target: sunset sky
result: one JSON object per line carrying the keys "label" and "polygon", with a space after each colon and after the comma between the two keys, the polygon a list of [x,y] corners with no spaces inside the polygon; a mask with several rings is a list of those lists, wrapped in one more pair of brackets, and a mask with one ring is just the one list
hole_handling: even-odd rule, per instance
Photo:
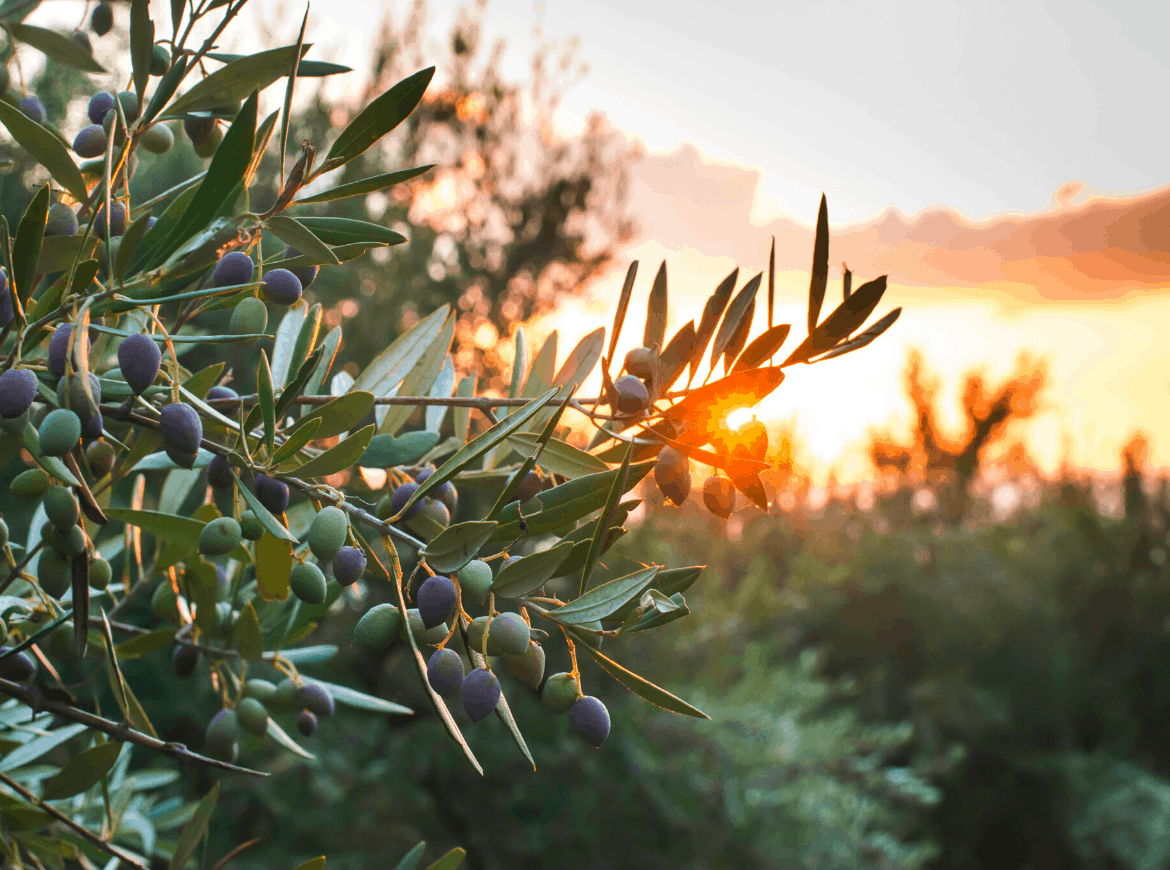
{"label": "sunset sky", "polygon": [[[1026,435],[1045,469],[1055,469],[1067,441],[1074,463],[1114,471],[1122,442],[1139,429],[1151,437],[1154,463],[1170,466],[1170,308],[1161,289],[1170,281],[1170,189],[1165,152],[1170,116],[1150,108],[1149,95],[1170,91],[1170,65],[1161,42],[1170,20],[1170,8],[1147,4],[927,3],[730,4],[719,8],[689,0],[612,3],[494,0],[485,12],[485,41],[508,37],[503,71],[516,82],[527,78],[537,21],[549,40],[580,36],[579,56],[591,70],[567,95],[558,123],[570,132],[593,107],[647,147],[648,157],[634,169],[631,207],[645,230],[588,298],[569,302],[536,333],[558,327],[562,359],[578,337],[607,321],[629,259],[642,261],[626,335],[641,335],[639,310],[662,258],[669,264],[672,330],[699,313],[710,290],[738,264],[741,284],[766,266],[770,236],[775,235],[782,318],[795,324],[791,345],[801,339],[815,219],[821,191],[827,195],[831,230],[829,307],[840,299],[840,264],[848,261],[855,285],[887,273],[890,287],[877,316],[901,304],[904,315],[888,334],[863,351],[814,367],[800,367],[757,413],[768,422],[791,420],[822,473],[834,465],[850,478],[864,473],[858,451],[872,427],[905,426],[910,416],[898,383],[910,348],[918,346],[954,397],[963,371],[981,365],[991,376],[1007,374],[1021,349],[1047,360],[1052,377],[1048,406]],[[330,83],[339,99],[366,68],[378,18],[386,11],[400,21],[410,5],[364,0],[312,4],[313,57],[342,61],[359,71]],[[255,0],[251,20],[269,45],[294,42],[304,6],[287,0]],[[436,58],[459,3],[432,0],[430,26]]]}

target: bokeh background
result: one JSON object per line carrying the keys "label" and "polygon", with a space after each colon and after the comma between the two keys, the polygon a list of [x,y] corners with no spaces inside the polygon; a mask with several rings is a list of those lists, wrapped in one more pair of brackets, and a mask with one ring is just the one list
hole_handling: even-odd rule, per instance
{"label": "bokeh background", "polygon": [[[615,727],[602,750],[586,749],[519,684],[506,688],[539,766],[528,770],[498,722],[465,729],[487,775],[470,772],[429,713],[403,650],[372,653],[350,645],[352,624],[388,590],[358,583],[319,626],[320,640],[340,644],[329,678],[416,708],[409,720],[342,713],[316,736],[312,763],[254,746],[250,758],[278,774],[261,785],[232,780],[214,829],[215,852],[262,837],[233,867],[283,867],[324,852],[331,868],[385,867],[421,836],[437,847],[465,846],[470,868],[1158,868],[1170,865],[1170,688],[1168,357],[1170,242],[1164,152],[1170,121],[1148,101],[1170,83],[1158,38],[1168,12],[1134,5],[1034,4],[743,4],[727,9],[692,3],[398,4],[340,0],[311,9],[312,57],[346,63],[354,72],[300,88],[294,136],[322,147],[359,106],[403,77],[433,63],[439,70],[424,102],[396,134],[324,185],[429,162],[437,167],[415,182],[322,209],[399,228],[411,243],[322,274],[314,288],[330,326],[344,326],[344,369],[355,375],[390,338],[444,302],[458,307],[458,365],[503,389],[519,327],[535,349],[556,332],[560,361],[581,336],[608,322],[629,261],[641,262],[623,352],[641,332],[640,308],[659,263],[668,263],[672,331],[697,315],[714,286],[738,265],[741,281],[764,269],[775,237],[779,319],[802,329],[817,206],[824,191],[830,211],[830,295],[846,262],[859,283],[887,273],[890,285],[879,313],[903,305],[901,320],[864,352],[797,370],[755,413],[770,429],[769,512],[743,504],[725,525],[693,502],[673,509],[652,488],[606,568],[616,571],[638,559],[708,568],[686,597],[693,614],[645,638],[607,640],[612,656],[709,712],[711,722],[687,721],[644,704],[586,664],[586,687],[610,705]],[[128,675],[164,737],[198,746],[211,690],[176,685],[164,663],[141,660]],[[256,0],[223,50],[244,52],[295,42],[303,6]],[[68,70],[36,67],[30,52],[14,89],[36,90],[61,128],[75,129],[89,85]],[[134,184],[148,197],[203,167],[184,139],[167,156],[144,156]],[[5,144],[16,166],[0,178],[0,210],[14,224],[40,176]],[[260,204],[276,195],[278,166],[262,163]],[[49,3],[29,21],[78,27]],[[484,496],[466,492],[458,519],[472,517]],[[97,47],[99,59],[116,61],[114,35]],[[253,359],[230,360],[243,382]],[[262,112],[283,96],[265,92]]]}

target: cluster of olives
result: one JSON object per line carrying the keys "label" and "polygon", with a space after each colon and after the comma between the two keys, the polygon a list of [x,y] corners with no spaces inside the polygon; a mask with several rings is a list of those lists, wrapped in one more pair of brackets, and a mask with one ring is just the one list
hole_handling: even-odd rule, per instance
{"label": "cluster of olives", "polygon": [[[676,448],[665,446],[659,453],[654,469],[655,482],[663,496],[677,506],[681,506],[689,496],[692,488],[692,478],[689,458]],[[717,471],[704,482],[702,493],[704,505],[713,514],[723,519],[730,517],[736,503],[736,493],[734,485],[728,477]],[[739,430],[733,443],[729,445],[721,445],[729,455],[745,457],[762,461],[766,456],[768,445],[766,429],[760,421],[754,419]]]}
{"label": "cluster of olives", "polygon": [[208,723],[205,736],[205,752],[210,757],[232,763],[238,758],[240,737],[244,733],[263,739],[267,734],[271,715],[295,713],[295,723],[298,731],[305,737],[312,737],[318,728],[318,719],[332,717],[335,707],[333,697],[324,686],[313,682],[298,683],[286,678],[277,684],[261,679],[250,679],[245,682],[235,706],[219,710]]}
{"label": "cluster of olives", "polygon": [[[457,606],[461,600],[487,604],[493,576],[489,563],[474,559],[458,571],[454,578],[435,574],[421,584],[415,597],[416,608],[409,609],[406,625],[397,607],[391,604],[378,604],[365,613],[354,629],[354,642],[370,649],[385,649],[409,630],[419,644],[437,647],[427,661],[427,680],[434,692],[447,700],[459,693],[464,711],[476,723],[496,709],[501,697],[501,686],[495,674],[487,665],[466,671],[462,656],[445,644],[452,633],[447,623],[453,616],[458,619]],[[571,674],[556,674],[545,679],[545,652],[525,618],[518,613],[506,612],[474,617],[466,627],[467,648],[487,657],[503,657],[510,672],[519,682],[540,693],[547,709],[557,713],[569,712],[572,727],[585,741],[599,747],[611,729],[608,711],[599,699],[581,695],[576,679]]]}

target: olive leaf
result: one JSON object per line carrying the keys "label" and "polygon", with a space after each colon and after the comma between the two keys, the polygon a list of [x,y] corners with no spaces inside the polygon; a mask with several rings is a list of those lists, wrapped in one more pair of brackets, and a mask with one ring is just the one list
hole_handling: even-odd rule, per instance
{"label": "olive leaf", "polygon": [[690,360],[690,371],[687,382],[693,379],[719,322],[734,290],[739,271],[737,267],[720,283],[705,304],[699,326],[696,331],[693,355]]}
{"label": "olive leaf", "polygon": [[791,324],[782,324],[777,326],[770,327],[763,333],[751,342],[735,362],[731,369],[732,373],[746,369],[755,368],[773,356],[783,344],[791,330]]}
{"label": "olive leaf", "polygon": [[622,329],[627,312],[638,267],[639,261],[635,260],[631,262],[626,274],[615,312],[607,358],[612,359],[616,349],[616,345]]}
{"label": "olive leaf", "polygon": [[762,280],[762,273],[759,273],[750,280],[733,299],[714,339],[710,360],[710,366],[713,370],[721,355],[730,348],[733,339],[746,319],[750,328],[750,315],[754,310],[754,301]]}
{"label": "olive leaf", "polygon": [[410,180],[433,168],[436,164],[427,165],[396,171],[341,185],[301,199],[294,200],[293,205],[313,204],[334,201],[355,196],[363,196]]}
{"label": "olive leaf", "polygon": [[430,431],[407,432],[400,436],[384,435],[374,435],[365,452],[359,460],[358,465],[369,468],[386,468],[412,465],[428,453],[439,441],[439,433]]}
{"label": "olive leaf", "polygon": [[861,286],[836,308],[792,353],[781,366],[807,361],[812,357],[830,350],[862,325],[879,303],[886,289],[886,277],[884,275]]}
{"label": "olive leaf", "polygon": [[808,313],[808,332],[811,337],[817,327],[819,315],[823,302],[827,285],[829,246],[827,200],[823,192],[818,213],[810,282]]}
{"label": "olive leaf", "polygon": [[[163,116],[167,118],[181,117],[197,112],[216,109],[237,104],[250,94],[262,91],[285,75],[297,51],[295,45],[260,52],[233,60],[222,68],[208,75],[172,103]],[[301,46],[302,57],[310,46]]]}
{"label": "olive leaf", "polygon": [[87,197],[87,188],[80,171],[63,142],[51,132],[26,116],[12,104],[0,100],[0,120],[18,144],[43,166],[58,183],[78,201],[85,201]]}
{"label": "olive leaf", "polygon": [[501,568],[491,586],[491,592],[504,598],[518,598],[528,594],[539,588],[550,579],[558,575],[560,566],[568,556],[573,547],[573,541],[562,541],[552,547],[524,556]]}
{"label": "olive leaf", "polygon": [[93,58],[79,43],[59,32],[10,20],[5,20],[5,26],[11,34],[13,38],[36,49],[58,63],[87,72],[96,73],[107,73],[106,69]]}
{"label": "olive leaf", "polygon": [[295,469],[295,475],[303,478],[326,477],[349,468],[356,464],[365,452],[374,432],[374,424],[371,424],[342,440],[337,444]]}
{"label": "olive leaf", "polygon": [[645,325],[642,346],[649,348],[656,347],[661,349],[665,343],[665,335],[668,311],[668,302],[666,260],[663,260],[654,280],[647,304],[647,317]]}
{"label": "olive leaf", "polygon": [[42,800],[58,800],[70,797],[84,792],[101,781],[113,767],[121,752],[124,744],[112,740],[89,748],[71,759],[61,770],[46,781],[42,795]]}
{"label": "olive leaf", "polygon": [[549,612],[550,616],[565,624],[572,625],[583,625],[607,617],[628,602],[639,597],[649,586],[660,571],[659,566],[638,571],[626,576],[616,579],[590,590],[573,601]]}
{"label": "olive leaf", "polygon": [[333,143],[325,159],[314,175],[319,175],[345,164],[363,153],[383,136],[393,130],[411,113],[421,100],[435,72],[435,67],[430,67],[416,73],[397,83],[365,107],[345,128]]}
{"label": "olive leaf", "polygon": [[708,715],[669,692],[621,666],[587,644],[577,644],[578,651],[582,649],[596,660],[599,666],[611,676],[639,697],[664,709],[701,719],[711,719]]}
{"label": "olive leaf", "polygon": [[469,521],[450,526],[428,543],[420,552],[420,556],[426,559],[432,570],[441,573],[449,573],[457,571],[477,556],[480,550],[493,533],[497,525],[496,521]]}
{"label": "olive leaf", "polygon": [[283,214],[271,215],[265,222],[265,227],[296,251],[307,255],[323,264],[340,265],[341,262],[331,248],[322,241],[300,221]]}
{"label": "olive leaf", "polygon": [[217,780],[199,803],[193,815],[184,827],[175,846],[172,858],[169,864],[169,870],[182,870],[194,855],[196,849],[206,833],[219,795],[220,784]]}

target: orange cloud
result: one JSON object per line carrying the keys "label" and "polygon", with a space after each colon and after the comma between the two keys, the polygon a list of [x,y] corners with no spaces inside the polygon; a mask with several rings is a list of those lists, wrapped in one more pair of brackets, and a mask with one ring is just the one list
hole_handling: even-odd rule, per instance
{"label": "orange cloud", "polygon": [[[1022,302],[1100,301],[1119,298],[1136,288],[1153,289],[1170,283],[1170,186],[1130,196],[1088,195],[1080,182],[1068,182],[1055,190],[1049,210],[973,221],[948,208],[925,209],[909,218],[893,206],[871,221],[842,227],[832,225],[832,195],[829,199],[832,262],[847,262],[860,281],[887,273],[895,283],[906,286],[987,289],[1010,283],[1012,295]],[[648,155],[632,171],[631,208],[656,237],[676,248],[690,247],[711,256],[728,256],[743,264],[761,262],[761,237],[765,254],[770,235],[776,236],[777,268],[807,270],[810,266],[816,203],[810,203],[805,225],[783,216],[757,225],[750,218],[762,176],[757,169],[708,161],[689,143],[667,155]]]}

